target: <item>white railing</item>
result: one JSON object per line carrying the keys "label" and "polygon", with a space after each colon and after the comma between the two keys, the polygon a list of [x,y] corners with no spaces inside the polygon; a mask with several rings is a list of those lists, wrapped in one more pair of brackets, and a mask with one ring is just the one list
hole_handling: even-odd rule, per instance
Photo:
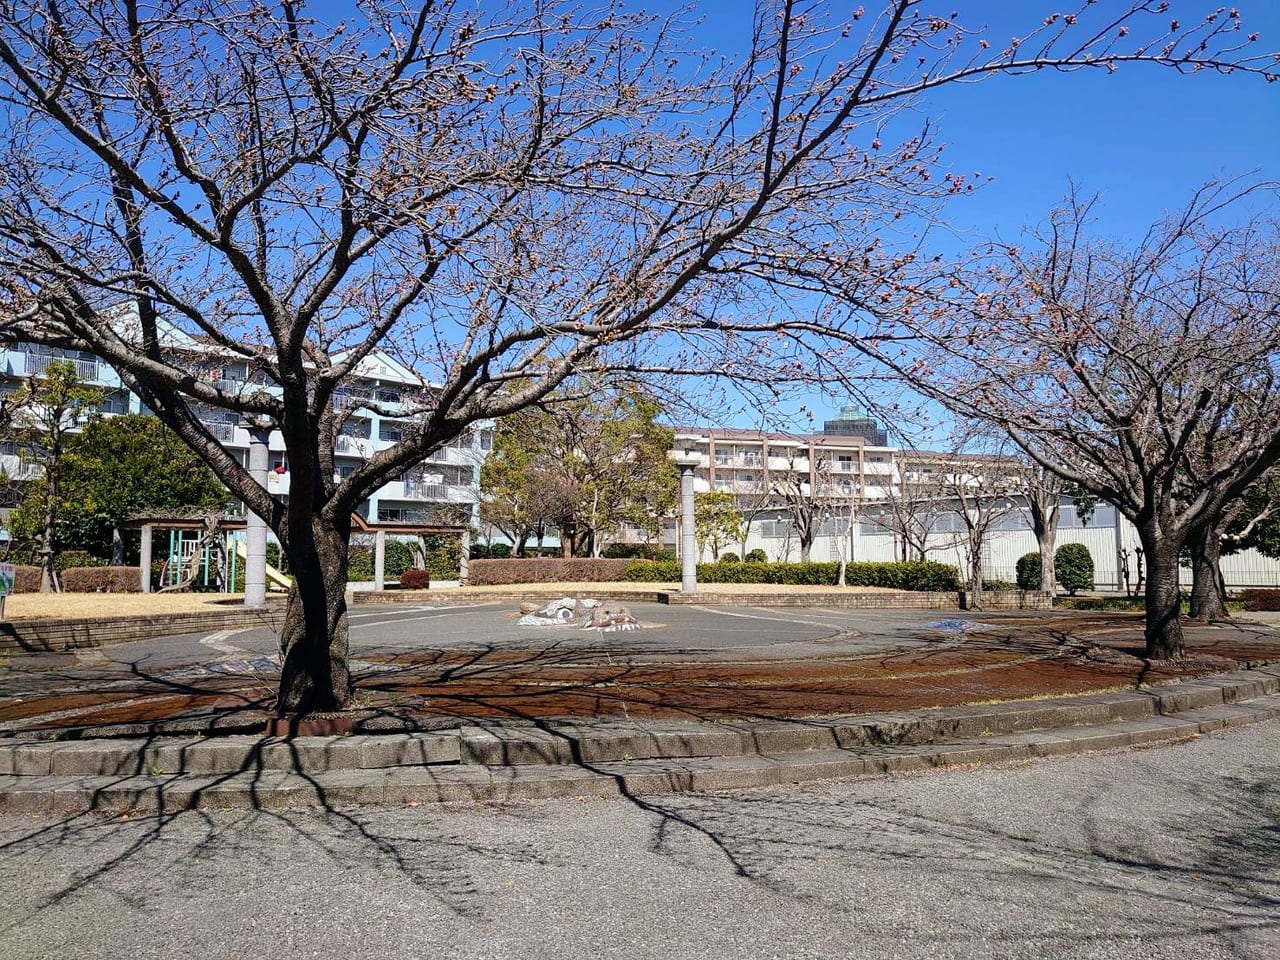
{"label": "white railing", "polygon": [[25,353],[25,367],[27,375],[41,376],[45,374],[50,365],[56,363],[73,364],[78,378],[85,381],[95,381],[99,379],[100,371],[100,363],[95,360],[75,359],[44,354]]}
{"label": "white railing", "polygon": [[224,442],[229,442],[234,439],[235,431],[235,424],[221,421],[214,421],[212,422],[205,422],[205,426],[213,437],[218,440]]}

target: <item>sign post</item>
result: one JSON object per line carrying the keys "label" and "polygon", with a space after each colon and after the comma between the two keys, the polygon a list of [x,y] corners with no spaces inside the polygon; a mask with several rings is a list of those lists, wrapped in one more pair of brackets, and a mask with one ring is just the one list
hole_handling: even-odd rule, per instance
{"label": "sign post", "polygon": [[17,570],[16,565],[9,563],[0,563],[0,620],[4,615],[4,606],[7,595],[12,592],[16,578]]}

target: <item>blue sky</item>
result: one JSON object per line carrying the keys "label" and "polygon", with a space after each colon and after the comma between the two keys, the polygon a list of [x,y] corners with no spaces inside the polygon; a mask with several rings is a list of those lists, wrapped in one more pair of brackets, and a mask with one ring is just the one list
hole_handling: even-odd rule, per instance
{"label": "blue sky", "polygon": [[[992,183],[948,206],[947,219],[975,244],[991,234],[1014,241],[1026,226],[1039,222],[1074,180],[1083,191],[1102,195],[1099,226],[1118,239],[1141,234],[1153,219],[1184,204],[1197,187],[1212,177],[1251,175],[1280,182],[1280,85],[1249,76],[1179,75],[1170,70],[1140,64],[1126,67],[1109,76],[1101,71],[992,78],[977,84],[942,89],[923,102],[920,114],[939,121],[940,139],[948,144],[946,169],[994,176]],[[963,23],[990,23],[993,43],[1014,33],[1018,24],[1039,23],[1047,13],[1074,10],[1075,0],[943,0],[937,9],[957,10]],[[727,53],[742,38],[750,4],[739,0],[703,0],[696,6],[705,16],[706,43]],[[1243,0],[1237,4],[1248,32],[1257,31],[1261,50],[1280,51],[1280,0]],[[1174,0],[1169,16],[1202,16],[1217,4]],[[820,419],[840,406],[837,399],[811,401]],[[1128,0],[1099,0],[1098,11],[1128,8]],[[859,0],[870,14],[880,7],[879,0]]]}

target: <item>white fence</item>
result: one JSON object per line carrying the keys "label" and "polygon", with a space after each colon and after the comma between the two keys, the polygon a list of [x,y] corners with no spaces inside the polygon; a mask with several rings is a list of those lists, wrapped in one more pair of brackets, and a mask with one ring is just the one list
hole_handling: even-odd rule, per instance
{"label": "white fence", "polygon": [[[1100,511],[1102,522],[1064,526],[1058,530],[1056,544],[1083,543],[1089,550],[1095,564],[1095,587],[1101,590],[1125,588],[1119,572],[1121,549],[1127,549],[1131,585],[1137,585],[1136,547],[1139,543],[1134,527],[1121,517],[1117,523],[1110,508]],[[852,537],[845,535],[845,523],[826,523],[812,546],[810,558],[816,561],[838,560],[841,547],[851,543],[851,559],[861,561],[891,561],[900,558],[901,549],[894,534],[866,523],[854,523]],[[1017,560],[1024,554],[1038,551],[1035,538],[1029,529],[1006,529],[991,533],[982,553],[983,578],[1014,581]],[[1280,563],[1251,549],[1222,558],[1222,572],[1228,588],[1280,586]],[[764,549],[770,560],[800,560],[799,541],[786,518],[771,517],[753,522],[745,549]],[[966,564],[963,548],[956,532],[937,532],[928,535],[928,559],[955,565],[964,571]],[[1191,582],[1191,569],[1183,568],[1182,580],[1188,587]],[[723,548],[738,552],[742,544],[736,544]],[[703,559],[710,560],[709,551],[703,551]]]}

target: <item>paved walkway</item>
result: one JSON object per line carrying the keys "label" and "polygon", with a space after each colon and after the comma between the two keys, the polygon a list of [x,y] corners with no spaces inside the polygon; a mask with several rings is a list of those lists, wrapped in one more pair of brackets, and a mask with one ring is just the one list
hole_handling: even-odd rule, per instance
{"label": "paved walkway", "polygon": [[727,960],[740,958],[954,960],[1270,960],[1280,953],[1280,775],[1275,750],[1280,724],[1273,722],[1152,751],[1105,753],[1024,764],[711,795],[433,807],[358,807],[309,812],[202,812],[158,817],[43,819],[0,817],[0,956],[17,959],[88,957],[111,960],[215,956],[236,960],[437,956],[462,960],[577,957]]}

